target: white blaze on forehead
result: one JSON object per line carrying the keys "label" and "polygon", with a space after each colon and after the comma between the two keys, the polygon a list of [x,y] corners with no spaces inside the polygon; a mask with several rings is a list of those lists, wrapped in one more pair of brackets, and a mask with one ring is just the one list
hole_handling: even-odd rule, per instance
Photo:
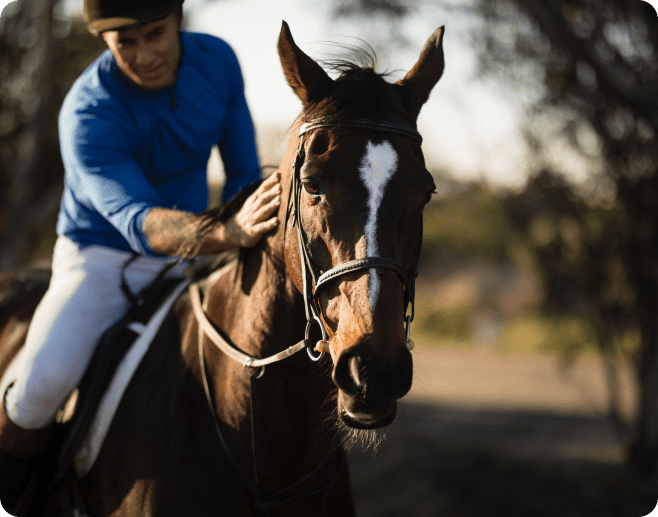
{"label": "white blaze on forehead", "polygon": [[[376,237],[378,212],[388,182],[396,170],[398,158],[397,154],[389,142],[385,141],[380,144],[374,144],[369,141],[366,148],[366,153],[361,162],[359,169],[361,178],[368,191],[368,219],[365,229],[368,256],[379,256]],[[369,289],[369,298],[371,310],[374,310],[380,288],[380,283],[376,269],[371,269],[369,273],[370,284]]]}

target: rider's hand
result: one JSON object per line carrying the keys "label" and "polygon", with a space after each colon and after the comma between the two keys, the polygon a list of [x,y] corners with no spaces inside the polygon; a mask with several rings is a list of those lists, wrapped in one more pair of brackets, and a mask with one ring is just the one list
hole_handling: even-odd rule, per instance
{"label": "rider's hand", "polygon": [[224,233],[225,244],[231,244],[231,247],[251,247],[257,244],[264,234],[276,228],[278,224],[276,214],[281,202],[281,195],[280,176],[278,170],[260,184],[257,190],[246,200],[241,209],[226,222],[223,229]]}

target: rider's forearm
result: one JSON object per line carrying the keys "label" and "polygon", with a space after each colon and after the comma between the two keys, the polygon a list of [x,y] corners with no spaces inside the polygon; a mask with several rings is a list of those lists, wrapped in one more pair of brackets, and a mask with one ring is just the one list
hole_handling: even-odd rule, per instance
{"label": "rider's forearm", "polygon": [[239,211],[222,223],[215,224],[209,232],[204,231],[204,238],[199,242],[199,231],[207,220],[205,216],[166,208],[153,208],[147,212],[144,223],[144,230],[150,246],[156,253],[175,256],[208,255],[240,247],[250,247],[256,245],[262,236],[278,227],[277,211],[280,207],[280,175],[275,173],[262,182],[258,187],[245,201]]}
{"label": "rider's forearm", "polygon": [[[200,244],[193,239],[205,219],[201,215],[171,209],[159,208],[153,208],[147,213],[144,223],[144,230],[152,250],[158,254],[177,256],[186,256]],[[195,254],[202,255],[217,254],[240,245],[226,232],[225,224],[220,224],[204,238]]]}

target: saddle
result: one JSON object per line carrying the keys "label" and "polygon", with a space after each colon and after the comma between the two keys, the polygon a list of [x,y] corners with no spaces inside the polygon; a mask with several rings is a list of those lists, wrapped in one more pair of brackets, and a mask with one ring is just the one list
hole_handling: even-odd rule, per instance
{"label": "saddle", "polygon": [[[144,345],[144,353],[156,336],[166,338],[171,336],[172,332],[164,332],[163,329],[172,330],[173,318],[170,310],[175,300],[169,298],[175,292],[180,295],[182,283],[187,285],[188,281],[180,279],[168,279],[155,282],[141,292],[126,315],[109,328],[102,336],[88,368],[78,387],[74,411],[71,417],[63,423],[63,434],[59,454],[57,471],[53,483],[61,480],[67,468],[72,465],[85,437],[91,426],[102,399],[118,371],[122,361],[145,331],[149,322],[156,312],[162,308],[163,301],[169,301],[168,306],[160,321],[152,324],[152,333],[146,337],[147,341]],[[132,372],[137,367],[133,364]],[[92,466],[88,464],[86,471]]]}
{"label": "saddle", "polygon": [[155,347],[164,353],[171,338],[179,335],[178,323],[171,310],[174,304],[191,280],[178,278],[163,278],[162,274],[146,288],[131,299],[131,307],[125,316],[112,325],[102,336],[85,374],[76,391],[69,400],[64,411],[65,416],[56,430],[53,442],[31,484],[32,488],[31,504],[27,513],[29,517],[41,515],[40,502],[47,498],[39,496],[48,492],[61,490],[64,515],[83,517],[87,516],[77,483],[93,466],[122,395],[139,363],[149,349]]}

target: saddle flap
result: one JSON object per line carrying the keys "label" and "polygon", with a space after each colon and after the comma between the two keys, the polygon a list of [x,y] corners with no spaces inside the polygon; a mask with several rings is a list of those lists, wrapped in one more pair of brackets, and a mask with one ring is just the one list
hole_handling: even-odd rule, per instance
{"label": "saddle flap", "polygon": [[[189,281],[178,279],[162,280],[142,295],[143,303],[133,306],[126,315],[109,328],[102,336],[85,374],[78,387],[74,410],[70,418],[63,425],[63,432],[55,476],[51,484],[55,485],[63,478],[66,471],[72,463],[91,426],[98,408],[119,367],[154,315],[163,304],[168,304],[166,314]],[[167,315],[163,314],[147,338],[146,350]],[[175,300],[171,299],[175,292]]]}

